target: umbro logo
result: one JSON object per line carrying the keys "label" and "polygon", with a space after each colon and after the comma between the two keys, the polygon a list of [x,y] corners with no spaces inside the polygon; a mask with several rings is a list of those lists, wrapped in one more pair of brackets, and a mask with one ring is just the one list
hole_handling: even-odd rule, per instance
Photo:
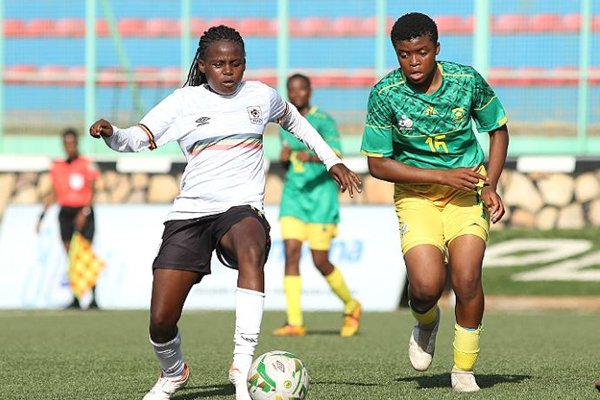
{"label": "umbro logo", "polygon": [[209,122],[211,118],[209,117],[200,117],[195,121],[198,127],[199,126],[205,125],[209,124]]}

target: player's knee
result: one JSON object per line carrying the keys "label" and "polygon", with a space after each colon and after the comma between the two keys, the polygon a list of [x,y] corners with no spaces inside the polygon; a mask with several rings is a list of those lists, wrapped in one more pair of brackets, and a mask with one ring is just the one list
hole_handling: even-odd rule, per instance
{"label": "player's knee", "polygon": [[172,331],[176,329],[177,324],[179,316],[179,314],[159,310],[154,312],[154,309],[151,313],[150,324],[150,332],[152,337],[162,337],[166,335],[168,336]]}
{"label": "player's knee", "polygon": [[453,290],[458,298],[465,300],[471,300],[477,297],[482,293],[482,289],[481,280],[479,276],[467,276],[463,277],[453,277],[452,282]]}
{"label": "player's knee", "polygon": [[423,284],[419,285],[410,284],[410,293],[411,301],[420,303],[421,304],[434,304],[438,301],[441,296],[443,288],[432,285]]}

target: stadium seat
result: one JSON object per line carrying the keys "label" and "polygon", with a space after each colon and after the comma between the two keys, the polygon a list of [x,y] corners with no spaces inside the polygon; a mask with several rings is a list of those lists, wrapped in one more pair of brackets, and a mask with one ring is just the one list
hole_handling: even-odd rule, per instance
{"label": "stadium seat", "polygon": [[253,18],[245,18],[239,21],[239,29],[243,37],[244,36],[259,36],[263,37],[276,36],[277,34],[277,19],[261,18]]}
{"label": "stadium seat", "polygon": [[5,66],[4,77],[6,84],[20,84],[29,83],[36,80],[38,71],[37,66],[28,64],[17,64],[13,65],[9,65]]}
{"label": "stadium seat", "polygon": [[160,86],[161,82],[160,76],[160,72],[159,68],[155,67],[147,66],[139,66],[134,68],[134,79],[139,85],[143,87],[147,87]]}
{"label": "stadium seat", "polygon": [[86,74],[86,67],[82,65],[72,66],[68,67],[68,71],[67,74],[68,78],[65,82],[65,85],[70,86],[77,86],[85,84]]}
{"label": "stadium seat", "polygon": [[362,36],[367,36],[367,19],[360,17],[342,16],[344,17],[339,17],[330,22],[327,30],[330,32],[331,36],[343,37]]}
{"label": "stadium seat", "polygon": [[577,66],[559,66],[561,67],[556,67],[551,70],[550,73],[551,80],[553,85],[563,86],[566,85],[576,85],[579,81],[579,70]]}
{"label": "stadium seat", "polygon": [[594,15],[592,19],[591,26],[592,31],[596,32],[600,32],[600,15]]}
{"label": "stadium seat", "polygon": [[144,36],[146,33],[146,20],[139,18],[123,18],[117,22],[117,29],[120,35],[124,37]]}
{"label": "stadium seat", "polygon": [[588,72],[588,82],[592,85],[600,85],[600,66],[591,66]]}
{"label": "stadium seat", "polygon": [[85,20],[81,19],[69,18],[65,18],[56,21],[55,28],[56,36],[72,38],[81,37],[85,36],[86,30]]}
{"label": "stadium seat", "polygon": [[178,19],[156,18],[152,18],[146,21],[145,30],[145,36],[152,37],[170,37],[179,36],[181,33],[181,24]]}
{"label": "stadium seat", "polygon": [[559,31],[562,24],[562,20],[561,15],[557,14],[550,14],[545,13],[541,14],[535,14],[529,17],[529,30],[534,33],[547,32],[554,32]]}
{"label": "stadium seat", "polygon": [[467,27],[462,17],[458,15],[440,15],[433,18],[437,25],[440,34],[463,34],[468,33]]}
{"label": "stadium seat", "polygon": [[26,25],[26,36],[31,37],[53,37],[56,35],[55,28],[55,21],[48,19],[31,19]]}
{"label": "stadium seat", "polygon": [[4,21],[4,36],[8,38],[15,38],[22,37],[26,36],[26,25],[24,21],[20,19],[8,19]]}
{"label": "stadium seat", "polygon": [[105,67],[100,69],[97,76],[97,81],[98,85],[107,87],[116,86],[123,86],[127,85],[126,75],[124,71],[119,67]]}
{"label": "stadium seat", "polygon": [[492,32],[499,34],[507,34],[520,32],[524,32],[528,30],[529,21],[529,17],[527,15],[517,14],[504,14],[493,18],[492,23]]}
{"label": "stadium seat", "polygon": [[108,23],[106,20],[102,19],[98,20],[96,20],[96,24],[95,29],[96,27],[96,33],[98,36],[103,37],[109,36],[109,32]]}
{"label": "stadium seat", "polygon": [[193,18],[190,23],[191,29],[191,35],[199,39],[210,26],[208,20],[206,20],[199,18]]}
{"label": "stadium seat", "polygon": [[165,67],[160,70],[159,74],[159,78],[161,86],[178,87],[183,85],[184,81],[182,81],[182,73],[181,68],[177,67]]}
{"label": "stadium seat", "polygon": [[231,27],[239,31],[240,29],[240,21],[235,19],[227,18],[214,18],[210,20],[209,21],[209,27],[224,25]]}
{"label": "stadium seat", "polygon": [[574,13],[572,14],[567,14],[562,16],[558,29],[562,32],[571,32],[575,33],[579,31],[581,26],[581,17],[579,13]]}
{"label": "stadium seat", "polygon": [[59,65],[41,65],[38,70],[38,80],[41,85],[60,85],[65,84],[68,80],[68,73],[69,71],[67,66]]}
{"label": "stadium seat", "polygon": [[532,86],[549,85],[552,83],[549,77],[549,72],[546,68],[537,66],[525,66],[517,68],[516,72],[516,76],[518,83],[522,86]]}
{"label": "stadium seat", "polygon": [[300,20],[299,29],[297,36],[309,37],[322,36],[332,36],[332,32],[331,19],[323,17],[308,17]]}

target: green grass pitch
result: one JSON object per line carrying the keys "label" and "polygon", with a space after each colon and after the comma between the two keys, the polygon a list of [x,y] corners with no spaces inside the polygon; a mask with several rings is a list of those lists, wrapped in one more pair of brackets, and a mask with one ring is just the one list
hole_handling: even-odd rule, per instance
{"label": "green grass pitch", "polygon": [[[430,370],[424,373],[413,371],[407,359],[407,344],[413,321],[407,310],[388,313],[365,313],[361,330],[355,338],[340,338],[337,334],[342,315],[328,312],[306,313],[305,320],[310,334],[303,338],[274,338],[269,332],[284,321],[284,313],[266,312],[257,353],[280,349],[293,352],[304,361],[311,378],[309,397],[313,400],[355,399],[359,400],[434,399],[600,399],[592,383],[600,376],[600,337],[598,333],[598,314],[593,312],[553,311],[509,312],[491,311],[485,315],[481,355],[475,372],[482,391],[468,396],[451,393],[449,373],[452,366],[453,311],[444,308],[435,357]],[[155,382],[159,372],[147,335],[148,311],[108,311],[88,312],[48,311],[0,311],[0,399],[58,399],[63,400],[140,399]],[[180,324],[183,340],[183,351],[192,373],[188,386],[173,399],[234,399],[233,387],[228,384],[226,374],[232,350],[233,312],[185,311]]]}

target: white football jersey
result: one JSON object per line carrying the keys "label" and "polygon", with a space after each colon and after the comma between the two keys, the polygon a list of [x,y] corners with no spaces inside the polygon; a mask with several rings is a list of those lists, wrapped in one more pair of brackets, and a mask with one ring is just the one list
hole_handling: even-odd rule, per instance
{"label": "white football jersey", "polygon": [[184,87],[176,90],[157,105],[142,118],[139,126],[148,134],[148,141],[143,140],[138,143],[139,149],[130,147],[129,151],[137,151],[147,147],[152,149],[176,140],[188,161],[180,182],[180,193],[175,199],[167,220],[187,219],[220,213],[235,205],[249,205],[263,210],[265,181],[263,141],[263,134],[267,123],[276,121],[286,113],[288,105],[273,88],[256,81],[241,82],[237,92],[228,96],[223,96],[209,90],[205,85]]}

